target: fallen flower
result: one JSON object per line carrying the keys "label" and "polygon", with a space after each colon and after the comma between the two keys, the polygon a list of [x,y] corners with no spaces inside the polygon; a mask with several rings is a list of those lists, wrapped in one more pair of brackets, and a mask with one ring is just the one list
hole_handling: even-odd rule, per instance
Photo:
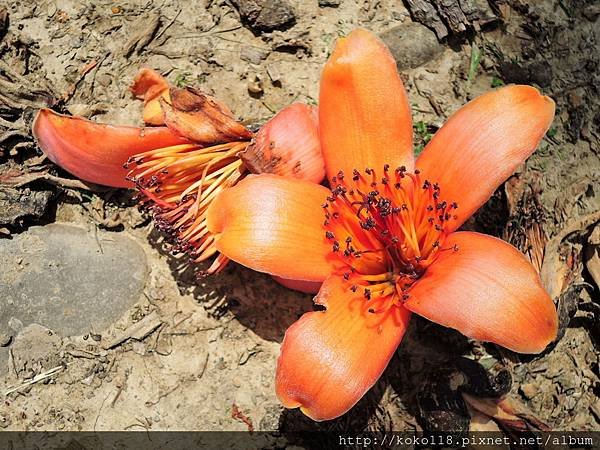
{"label": "fallen flower", "polygon": [[204,273],[209,274],[222,270],[229,260],[218,253],[213,244],[213,238],[206,226],[206,209],[215,196],[241,180],[249,173],[273,173],[320,182],[325,175],[318,134],[316,109],[298,102],[282,110],[255,134],[233,118],[233,113],[221,102],[193,88],[172,88],[161,75],[149,69],[142,69],[135,79],[131,89],[134,95],[144,101],[143,121],[156,127],[137,128],[96,123],[82,118],[60,115],[48,109],[39,110],[33,125],[33,133],[40,147],[50,160],[83,180],[115,187],[138,187],[140,204],[152,213],[158,227],[172,238],[174,253],[185,252],[197,263],[214,257],[214,261]]}
{"label": "fallen flower", "polygon": [[489,198],[496,188],[534,151],[553,119],[555,103],[530,86],[509,86],[482,95],[457,111],[429,142],[415,164],[412,147],[412,128],[409,103],[394,61],[386,47],[370,32],[359,29],[340,40],[322,72],[319,108],[320,138],[331,190],[317,184],[265,174],[250,177],[219,195],[207,210],[207,224],[216,248],[229,258],[251,268],[285,278],[323,284],[314,301],[326,310],[306,313],[286,331],[277,367],[276,390],[281,401],[287,408],[299,408],[315,421],[335,418],[349,410],[379,378],[402,339],[412,312],[478,340],[490,341],[520,353],[539,353],[557,336],[557,313],[533,266],[517,249],[497,238],[476,233],[455,231]]}

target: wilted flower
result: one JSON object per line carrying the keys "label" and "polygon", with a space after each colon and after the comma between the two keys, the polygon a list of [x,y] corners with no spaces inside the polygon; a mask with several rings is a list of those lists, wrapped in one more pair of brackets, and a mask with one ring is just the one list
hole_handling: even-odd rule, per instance
{"label": "wilted flower", "polygon": [[161,75],[149,69],[141,69],[130,90],[144,102],[144,122],[155,127],[137,128],[96,123],[82,118],[61,115],[47,109],[40,110],[32,128],[38,143],[49,159],[83,180],[115,187],[137,187],[140,192],[140,204],[151,212],[158,227],[172,237],[173,252],[187,252],[197,263],[215,256],[213,263],[204,273],[215,273],[228,263],[227,257],[218,254],[213,237],[206,227],[206,210],[212,200],[225,189],[236,184],[249,173],[273,173],[320,182],[325,175],[319,140],[315,107],[297,103],[285,108],[255,134],[235,119],[229,108],[214,98],[196,89],[171,87]]}

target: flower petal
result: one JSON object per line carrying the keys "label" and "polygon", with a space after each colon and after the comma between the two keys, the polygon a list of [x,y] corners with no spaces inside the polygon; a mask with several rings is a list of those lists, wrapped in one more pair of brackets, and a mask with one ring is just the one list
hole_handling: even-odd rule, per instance
{"label": "flower petal", "polygon": [[318,113],[316,108],[300,103],[295,103],[280,111],[257,132],[252,143],[240,156],[249,170],[255,173],[273,173],[283,176],[303,179],[309,181],[320,183],[325,177],[324,163],[321,151],[318,126]]}
{"label": "flower petal", "polygon": [[551,99],[540,94],[538,90],[530,86],[513,85],[484,94],[459,109],[435,135],[418,158],[416,165],[423,173],[423,177],[439,184],[441,188],[440,197],[449,202],[454,201],[458,202],[459,207],[456,211],[457,219],[448,223],[455,230],[490,198],[496,188],[509,177],[522,162],[531,155],[549,127],[554,116],[555,106]]}
{"label": "flower petal", "polygon": [[393,306],[386,312],[372,314],[368,312],[369,305],[361,294],[352,292],[342,277],[332,276],[325,281],[314,302],[326,306],[326,311],[310,312],[305,314],[287,330],[282,345],[276,373],[276,392],[283,405],[289,408],[300,407],[307,416],[317,421],[333,419],[347,412],[378,380],[398,346],[407,328],[410,314],[405,308]]}
{"label": "flower petal", "polygon": [[310,281],[323,281],[330,273],[331,267],[326,258],[332,249],[325,236],[323,224],[325,219],[322,205],[331,192],[322,186],[301,180],[291,179],[269,174],[249,175],[235,186],[227,189],[214,200],[207,211],[207,222],[209,231],[215,234],[215,244],[218,250],[231,259],[253,269],[288,279]]}
{"label": "flower petal", "polygon": [[167,101],[170,101],[169,90],[169,85],[166,79],[156,71],[148,68],[142,68],[136,76],[130,89],[136,97],[144,101],[143,118],[145,123],[149,125],[164,125],[164,121],[163,112],[160,103],[160,99],[163,98]]}
{"label": "flower petal", "polygon": [[271,277],[278,283],[287,288],[301,292],[311,294],[316,294],[320,289],[323,283],[319,281],[312,281],[292,280],[283,278],[276,276]]}
{"label": "flower petal", "polygon": [[[438,257],[411,289],[409,298],[405,304],[406,308],[444,326],[456,329],[467,336],[481,341],[490,341],[517,352],[526,353],[539,353],[556,337],[558,320],[554,304],[542,286],[538,275],[527,259],[515,248],[500,239],[474,232],[457,232],[450,235],[443,244],[444,248]],[[459,246],[457,251],[450,250],[455,245]]]}
{"label": "flower petal", "polygon": [[249,139],[253,136],[243,125],[234,119],[232,113],[227,106],[216,99],[198,90],[188,87],[184,89],[171,88],[169,92],[170,101],[161,98],[160,102],[164,115],[166,125],[195,142],[205,145]]}
{"label": "flower petal", "polygon": [[40,147],[50,160],[79,178],[86,181],[114,187],[133,187],[132,183],[126,181],[127,170],[122,167],[130,156],[150,150],[190,142],[166,127],[150,128],[141,128],[100,124],[82,118],[62,115],[47,109],[43,109],[38,112],[32,127],[32,132]]}
{"label": "flower petal", "polygon": [[367,167],[381,170],[385,163],[394,167],[405,165],[410,171],[413,166],[412,135],[412,120],[406,92],[396,68],[396,64],[390,52],[375,35],[363,29],[353,30],[346,38],[340,38],[322,73],[319,106],[319,122],[322,148],[328,177],[332,178],[340,170],[350,174],[354,168],[363,170]]}

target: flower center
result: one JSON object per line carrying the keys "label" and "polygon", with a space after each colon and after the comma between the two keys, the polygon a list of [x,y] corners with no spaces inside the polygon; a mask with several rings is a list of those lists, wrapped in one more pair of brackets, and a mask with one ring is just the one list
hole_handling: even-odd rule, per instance
{"label": "flower center", "polygon": [[350,177],[342,172],[332,179],[332,193],[324,204],[326,237],[332,243],[332,255],[341,261],[341,272],[353,292],[362,291],[366,300],[372,303],[369,313],[387,310],[392,305],[399,305],[409,298],[409,288],[419,279],[441,251],[457,251],[458,247],[442,248],[448,232],[448,222],[457,219],[453,212],[459,204],[441,200],[439,185],[421,177],[419,170],[409,173],[404,166],[391,170],[389,165],[385,165],[381,176],[373,169],[368,168],[361,172],[355,169]]}

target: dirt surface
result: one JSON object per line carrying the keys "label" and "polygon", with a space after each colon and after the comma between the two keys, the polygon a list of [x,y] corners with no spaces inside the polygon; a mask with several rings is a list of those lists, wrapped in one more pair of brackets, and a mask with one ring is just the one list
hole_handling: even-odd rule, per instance
{"label": "dirt surface", "polygon": [[[553,430],[600,430],[599,338],[600,226],[600,98],[599,9],[589,1],[492,2],[494,19],[480,25],[472,21],[440,40],[397,0],[364,0],[263,2],[271,6],[258,11],[253,6],[262,2],[209,0],[136,1],[0,1],[0,250],[22,242],[0,261],[0,293],[18,300],[27,289],[16,280],[34,276],[29,242],[45,227],[75,227],[90,246],[82,251],[90,261],[99,261],[102,239],[127,240],[126,247],[143,255],[144,274],[141,286],[118,295],[131,299],[113,321],[114,296],[103,291],[111,268],[87,269],[80,283],[93,287],[79,291],[78,311],[88,330],[72,332],[40,313],[53,296],[39,295],[38,310],[0,305],[0,396],[0,427],[9,430],[249,430],[414,430],[423,428],[427,414],[418,398],[436,374],[452,366],[460,355],[479,360],[486,369],[501,363],[513,375],[509,396]],[[416,319],[381,380],[352,411],[337,420],[315,424],[296,411],[284,411],[274,395],[274,369],[285,328],[312,307],[311,297],[284,289],[265,276],[232,264],[221,275],[198,282],[183,258],[170,257],[160,234],[137,209],[129,191],[88,189],[41,157],[29,133],[32,115],[42,105],[104,122],[141,125],[140,103],[132,99],[127,88],[140,66],[155,68],[176,85],[194,85],[224,101],[247,124],[262,122],[293,101],[317,103],[319,73],[336,39],[360,25],[382,35],[391,47],[409,91],[419,147],[466,100],[503,83],[534,83],[557,102],[557,119],[533,157],[494,196],[466,226],[504,238],[520,248],[537,264],[561,312],[563,339],[542,355],[526,358],[488,344],[484,346],[421,319]],[[70,246],[74,235],[66,232],[57,246]],[[40,290],[52,290],[51,282],[39,276]]]}

